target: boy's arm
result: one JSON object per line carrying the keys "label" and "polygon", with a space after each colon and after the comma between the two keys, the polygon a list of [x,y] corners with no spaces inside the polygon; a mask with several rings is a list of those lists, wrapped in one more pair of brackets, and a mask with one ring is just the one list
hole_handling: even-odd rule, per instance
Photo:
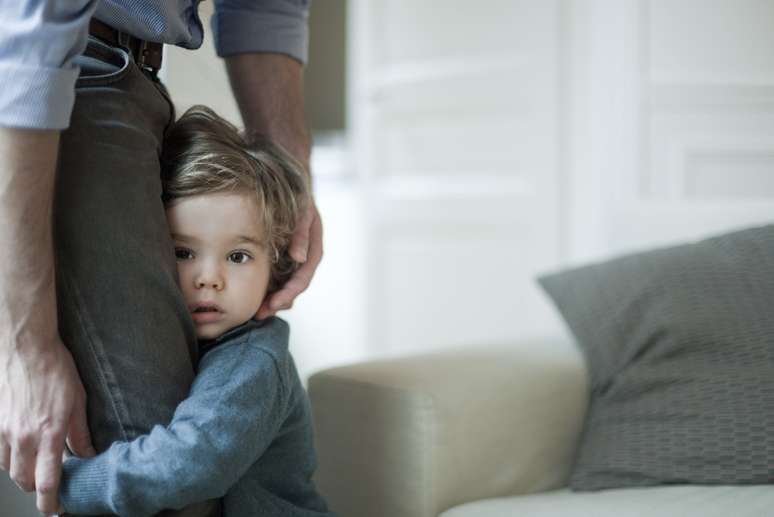
{"label": "boy's arm", "polygon": [[69,513],[86,514],[151,515],[168,508],[177,509],[198,501],[222,497],[261,455],[275,437],[282,423],[287,396],[278,367],[269,354],[251,344],[226,344],[208,353],[202,360],[201,369],[194,382],[189,397],[178,406],[172,421],[167,427],[155,426],[150,433],[129,442],[116,442],[105,452],[93,458],[69,458],[64,464],[60,496],[64,509]]}

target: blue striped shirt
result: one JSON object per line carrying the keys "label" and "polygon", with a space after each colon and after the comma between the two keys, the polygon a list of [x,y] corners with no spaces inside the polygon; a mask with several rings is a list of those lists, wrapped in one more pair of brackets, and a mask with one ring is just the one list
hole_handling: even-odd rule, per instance
{"label": "blue striped shirt", "polygon": [[[0,126],[63,129],[68,126],[74,100],[74,86],[79,70],[72,62],[86,47],[89,20],[92,16],[122,31],[143,39],[194,49],[202,46],[203,28],[198,13],[199,0],[0,0]],[[217,54],[222,57],[245,52],[275,52],[287,54],[305,63],[307,58],[308,32],[307,21],[309,0],[215,0],[215,13],[211,21]]]}

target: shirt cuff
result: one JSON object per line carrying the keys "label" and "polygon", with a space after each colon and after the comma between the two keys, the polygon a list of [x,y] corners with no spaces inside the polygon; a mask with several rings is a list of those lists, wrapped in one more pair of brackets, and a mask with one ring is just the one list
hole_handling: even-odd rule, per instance
{"label": "shirt cuff", "polygon": [[64,129],[68,127],[75,98],[74,88],[80,69],[76,66],[63,69],[34,67],[0,62],[0,126],[48,129]]}
{"label": "shirt cuff", "polygon": [[281,7],[277,5],[270,10],[259,12],[243,9],[223,8],[215,12],[211,19],[211,28],[214,36],[217,55],[223,57],[241,53],[256,52],[273,52],[286,54],[298,60],[302,63],[306,63],[308,56],[308,10],[289,5]]}

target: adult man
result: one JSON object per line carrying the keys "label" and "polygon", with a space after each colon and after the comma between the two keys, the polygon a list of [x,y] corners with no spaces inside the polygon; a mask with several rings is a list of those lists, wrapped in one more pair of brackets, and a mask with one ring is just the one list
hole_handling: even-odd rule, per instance
{"label": "adult man", "polygon": [[[178,289],[174,256],[161,202],[158,155],[163,132],[174,116],[165,90],[155,77],[160,58],[159,41],[196,49],[201,44],[202,27],[197,14],[198,0],[69,0],[65,2],[0,0],[0,375],[0,465],[23,490],[37,490],[37,508],[46,514],[56,510],[62,451],[66,442],[75,454],[88,455],[117,439],[128,439],[170,419],[177,402],[187,394],[196,361],[195,336],[190,316]],[[212,26],[219,55],[225,57],[230,81],[248,131],[279,141],[308,167],[310,143],[304,125],[302,94],[303,63],[306,57],[308,0],[218,0]],[[291,255],[304,264],[297,274],[258,311],[259,319],[287,307],[307,286],[321,257],[321,222],[312,202],[293,241]],[[215,515],[216,501],[181,511],[185,515]]]}

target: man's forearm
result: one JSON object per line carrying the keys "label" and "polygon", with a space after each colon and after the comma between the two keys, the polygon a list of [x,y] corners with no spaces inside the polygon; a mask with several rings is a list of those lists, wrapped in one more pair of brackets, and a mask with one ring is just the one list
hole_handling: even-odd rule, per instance
{"label": "man's forearm", "polygon": [[55,170],[60,131],[8,128],[0,128],[0,328],[7,339],[0,340],[0,347],[23,347],[27,344],[52,343],[47,339],[40,338],[57,336],[57,320],[53,247],[51,223]]}
{"label": "man's forearm", "polygon": [[[280,144],[298,160],[307,174],[308,189],[311,195],[312,189],[310,166],[311,140],[306,127],[303,93],[303,66],[301,62],[285,54],[273,53],[244,53],[226,57],[226,65],[233,92],[239,106],[248,135],[260,135]],[[281,289],[266,298],[256,314],[257,318],[264,319],[281,310],[290,308],[295,298],[308,287],[322,256],[322,222],[312,197],[302,212],[288,248],[290,256],[301,265]]]}
{"label": "man's forearm", "polygon": [[303,65],[298,61],[284,54],[268,53],[246,53],[227,57],[225,61],[231,85],[242,115],[248,134],[262,135],[279,143],[298,159],[308,172],[311,144],[305,121],[303,91]]}

